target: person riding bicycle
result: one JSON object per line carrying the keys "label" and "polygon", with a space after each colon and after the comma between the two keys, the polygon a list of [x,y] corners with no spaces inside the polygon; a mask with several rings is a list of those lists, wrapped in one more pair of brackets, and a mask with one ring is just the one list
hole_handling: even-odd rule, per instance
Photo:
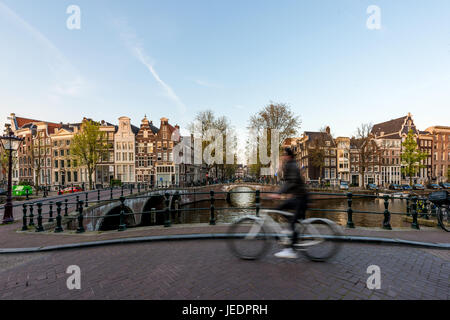
{"label": "person riding bicycle", "polygon": [[295,226],[297,219],[305,219],[305,214],[308,202],[308,192],[307,187],[300,173],[300,171],[295,160],[293,151],[289,148],[285,148],[282,158],[283,164],[283,178],[284,182],[278,194],[272,196],[272,198],[279,199],[281,198],[281,194],[285,194],[289,197],[276,209],[281,210],[287,210],[292,209],[296,211],[290,222],[292,233],[292,238],[290,246],[275,254],[276,257],[283,258],[296,258],[297,256],[294,246],[297,240],[298,236]]}

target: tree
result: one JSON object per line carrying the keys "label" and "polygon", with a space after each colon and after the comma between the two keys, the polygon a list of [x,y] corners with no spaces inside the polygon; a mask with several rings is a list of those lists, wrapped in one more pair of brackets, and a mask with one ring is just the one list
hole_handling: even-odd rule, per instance
{"label": "tree", "polygon": [[378,166],[380,165],[383,151],[384,150],[381,144],[376,141],[372,133],[373,124],[369,123],[362,123],[357,129],[356,137],[351,137],[351,144],[356,146],[358,151],[358,168],[361,175],[362,182],[364,188],[365,175],[369,167]]}
{"label": "tree", "polygon": [[401,169],[402,173],[409,176],[410,185],[412,185],[412,179],[416,174],[420,168],[427,167],[420,162],[426,159],[428,155],[426,153],[419,150],[417,144],[413,131],[410,129],[406,138],[402,145],[401,161],[403,165]]}
{"label": "tree", "polygon": [[[222,161],[208,164],[207,167],[208,172],[214,168],[215,173],[215,177],[219,178],[219,170],[220,168],[221,177],[231,176],[235,170],[235,163],[231,164],[226,163],[226,152],[228,148],[236,147],[236,141],[227,140],[227,135],[234,136],[233,134],[234,130],[229,121],[225,116],[216,117],[216,116],[212,110],[205,110],[197,113],[193,122],[188,125],[188,128],[195,137],[202,139],[202,157],[206,148],[213,142],[209,142],[211,138],[207,134],[212,131],[216,131],[222,138]],[[216,154],[219,150],[213,149],[215,150],[211,150],[211,157],[215,158]],[[234,144],[227,147],[227,142]],[[214,139],[218,138],[216,135]]]}
{"label": "tree", "polygon": [[[272,130],[277,130],[279,134],[278,149],[280,150],[285,139],[295,136],[300,128],[301,122],[300,118],[291,111],[291,107],[285,103],[277,103],[271,102],[250,118],[248,129],[252,130],[256,136],[250,138],[247,142],[247,153],[251,153],[261,141],[265,130],[267,130],[267,139],[266,144],[268,150],[272,150],[271,144],[272,138]],[[255,158],[256,163],[250,164],[250,172],[258,177],[262,166],[261,161],[261,154]]]}
{"label": "tree", "polygon": [[318,176],[321,181],[323,177],[323,167],[324,167],[326,152],[325,154],[326,142],[326,138],[327,132],[322,128],[319,135],[314,135],[313,139],[308,147],[308,155],[309,161],[313,168],[317,168],[319,172]]}
{"label": "tree", "polygon": [[88,171],[89,187],[93,189],[92,178],[93,172],[95,171],[96,167],[101,160],[104,154],[108,152],[109,146],[106,139],[106,133],[100,130],[100,124],[91,120],[83,120],[79,133],[75,134],[71,143],[71,153],[77,162],[77,165],[86,167]]}

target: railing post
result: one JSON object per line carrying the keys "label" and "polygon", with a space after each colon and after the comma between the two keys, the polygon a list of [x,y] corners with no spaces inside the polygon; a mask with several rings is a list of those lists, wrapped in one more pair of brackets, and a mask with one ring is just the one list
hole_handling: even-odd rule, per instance
{"label": "railing post", "polygon": [[385,209],[384,214],[383,229],[392,230],[392,228],[390,224],[390,213],[388,209],[389,203],[389,197],[388,195],[384,195],[384,205]]}
{"label": "railing post", "polygon": [[259,213],[261,204],[260,203],[260,190],[256,190],[255,195],[255,200],[256,212],[256,216],[259,217]]}
{"label": "railing post", "polygon": [[114,199],[113,198],[113,188],[111,185],[110,190],[110,200]]}
{"label": "railing post", "polygon": [[85,231],[83,224],[83,202],[81,199],[78,203],[78,227],[76,231],[76,233],[84,233]]}
{"label": "railing post", "polygon": [[415,195],[412,199],[412,213],[413,221],[411,227],[418,230],[420,229],[419,226],[417,219],[417,198]]}
{"label": "railing post", "polygon": [[156,208],[151,208],[151,222],[152,224],[156,224]]}
{"label": "railing post", "polygon": [[123,192],[124,188],[122,183],[121,188],[121,196],[125,195],[124,194],[124,190]]}
{"label": "railing post", "polygon": [[176,220],[179,224],[180,223],[180,219],[179,202],[179,191],[176,191],[174,195],[174,209]]}
{"label": "railing post", "polygon": [[130,184],[130,194],[133,194],[133,184]]}
{"label": "railing post", "polygon": [[88,192],[86,192],[85,195],[85,207],[88,207]]}
{"label": "railing post", "polygon": [[216,224],[215,219],[215,208],[214,204],[215,200],[214,196],[214,192],[212,189],[210,192],[210,220],[209,224],[211,225],[215,225]]}
{"label": "railing post", "polygon": [[97,192],[97,200],[100,201],[100,189],[98,189]]}
{"label": "railing post", "polygon": [[34,226],[34,222],[33,217],[34,219],[33,210],[33,203],[32,203],[30,204],[29,205],[29,212],[30,210],[29,219],[30,217],[29,224],[27,225],[31,226]]}
{"label": "railing post", "polygon": [[22,231],[24,231],[28,230],[27,223],[27,205],[25,204],[23,204],[23,222]]}
{"label": "railing post", "polygon": [[80,201],[79,199],[79,195],[77,195],[76,198],[76,211],[80,210],[79,209],[79,205]]}
{"label": "railing post", "polygon": [[68,216],[68,201],[67,197],[64,201],[65,203],[64,216]]}
{"label": "railing post", "polygon": [[56,223],[56,227],[54,231],[56,233],[58,233],[63,232],[62,223],[61,225],[62,220],[61,213],[61,207],[62,203],[60,202],[56,202],[57,210]]}
{"label": "railing post", "polygon": [[165,195],[165,210],[164,214],[165,218],[164,227],[169,227],[171,226],[170,215],[170,200],[169,198],[170,196],[168,192],[166,192]]}
{"label": "railing post", "polygon": [[37,204],[38,208],[37,212],[38,211],[37,221],[38,225],[37,224],[36,232],[40,232],[44,231],[42,224],[42,203],[40,202],[38,203]]}
{"label": "railing post", "polygon": [[26,200],[29,200],[29,191],[27,187],[26,192]]}
{"label": "railing post", "polygon": [[49,206],[49,217],[48,222],[52,222],[54,221],[53,216],[53,203],[54,202],[50,201]]}
{"label": "railing post", "polygon": [[118,231],[122,231],[126,230],[125,217],[124,218],[125,213],[124,210],[125,206],[124,205],[125,197],[120,197],[121,205],[119,218],[119,226]]}
{"label": "railing post", "polygon": [[352,212],[353,214],[352,205],[352,198],[353,196],[351,192],[349,192],[348,194],[347,192],[347,197],[348,207],[347,212],[348,216],[347,225],[348,228],[355,228],[354,223],[352,219]]}
{"label": "railing post", "polygon": [[410,194],[407,198],[407,202],[406,213],[407,216],[410,216],[411,208],[411,196]]}
{"label": "railing post", "polygon": [[138,193],[140,193],[141,187],[140,183],[138,183]]}

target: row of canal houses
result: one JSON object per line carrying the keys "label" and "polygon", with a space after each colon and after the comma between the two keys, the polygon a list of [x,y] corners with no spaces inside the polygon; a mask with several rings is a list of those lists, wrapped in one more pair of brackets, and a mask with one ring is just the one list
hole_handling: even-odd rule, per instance
{"label": "row of canal houses", "polygon": [[[413,178],[413,182],[423,184],[444,182],[448,181],[450,173],[450,126],[432,126],[423,131],[419,130],[414,123],[413,116],[409,112],[406,116],[373,125],[366,139],[361,139],[346,137],[333,137],[329,127],[320,132],[304,132],[300,138],[289,138],[284,141],[284,146],[289,146],[295,151],[297,160],[306,181],[323,181],[337,186],[342,180],[356,186],[364,186],[371,183],[386,187],[392,184],[409,184],[409,178],[402,173],[402,163],[401,159],[402,149],[402,143],[405,139],[409,130],[412,130],[419,149],[428,154],[427,158],[421,162],[421,167]],[[323,162],[320,167],[317,162],[317,157],[313,156],[314,150],[319,146],[324,149]],[[362,141],[372,141],[376,147],[370,152],[361,152]],[[360,159],[363,154],[365,159]]]}
{"label": "row of canal houses", "polygon": [[[175,164],[173,157],[174,146],[184,139],[193,139],[189,137],[183,137],[179,135],[179,125],[172,126],[167,118],[161,118],[159,127],[155,126],[146,116],[142,119],[140,127],[133,126],[130,118],[123,116],[118,119],[118,126],[104,121],[100,121],[100,130],[105,132],[105,136],[110,148],[97,166],[92,178],[96,185],[109,186],[112,179],[119,180],[124,183],[146,183],[152,185],[189,185],[195,182],[203,182],[205,175],[201,173],[202,167],[190,165],[191,161],[181,161],[181,164]],[[37,178],[39,186],[49,186],[55,190],[62,186],[87,184],[89,180],[87,169],[78,165],[70,153],[71,142],[73,138],[81,129],[82,122],[90,119],[84,118],[80,123],[55,123],[16,116],[13,112],[9,117],[11,124],[11,128],[16,135],[24,139],[16,155],[13,170],[13,183],[27,182],[35,186]]]}

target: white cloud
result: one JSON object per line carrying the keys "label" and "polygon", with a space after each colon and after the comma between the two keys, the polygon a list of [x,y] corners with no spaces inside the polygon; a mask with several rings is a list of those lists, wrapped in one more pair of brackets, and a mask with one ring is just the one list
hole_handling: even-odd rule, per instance
{"label": "white cloud", "polygon": [[58,48],[45,36],[38,30],[23,19],[7,6],[0,2],[0,13],[5,15],[22,28],[26,30],[30,34],[44,47],[51,53],[51,59],[50,70],[56,82],[50,87],[48,96],[78,96],[86,85],[84,79]]}
{"label": "white cloud", "polygon": [[150,57],[146,54],[141,42],[134,31],[130,28],[124,20],[116,20],[115,24],[120,30],[120,35],[122,39],[125,43],[128,48],[137,59],[147,68],[154,78],[164,90],[168,97],[176,104],[179,109],[179,111],[185,113],[186,111],[186,106],[182,101],[177,95],[170,85],[163,81],[157,72],[154,67],[154,62],[152,62]]}

